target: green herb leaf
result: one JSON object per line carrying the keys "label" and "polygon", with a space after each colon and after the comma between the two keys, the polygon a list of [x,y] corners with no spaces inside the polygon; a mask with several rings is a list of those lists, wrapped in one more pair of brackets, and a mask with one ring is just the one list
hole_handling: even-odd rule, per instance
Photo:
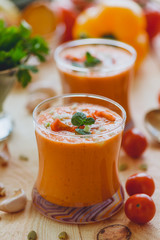
{"label": "green herb leaf", "polygon": [[84,113],[80,112],[76,112],[72,117],[71,119],[71,123],[75,126],[79,126],[77,127],[84,125],[84,123],[87,118],[87,117]]}
{"label": "green herb leaf", "polygon": [[75,131],[80,135],[88,135],[92,133],[84,131],[84,129],[76,128]]}
{"label": "green herb leaf", "polygon": [[86,67],[93,67],[101,63],[101,61],[97,58],[93,56],[88,52],[86,52],[86,59],[84,63]]}
{"label": "green herb leaf", "polygon": [[31,76],[28,70],[26,69],[22,70],[18,70],[17,75],[18,81],[21,83],[22,87],[26,87],[31,80]]}
{"label": "green herb leaf", "polygon": [[21,26],[12,26],[6,27],[4,21],[0,19],[0,71],[17,67],[19,68],[18,74],[17,72],[18,81],[21,82],[23,87],[27,86],[28,82],[30,82],[31,78],[29,71],[36,72],[38,71],[36,67],[34,66],[29,66],[25,64],[26,60],[31,56],[35,56],[37,58],[41,61],[45,61],[46,56],[49,52],[49,49],[47,44],[43,38],[41,37],[31,37],[31,28],[28,24],[28,23],[24,21],[19,25]]}
{"label": "green herb leaf", "polygon": [[83,124],[87,125],[91,125],[95,123],[95,119],[91,117],[88,117],[85,121],[85,123]]}
{"label": "green herb leaf", "polygon": [[34,73],[38,72],[38,70],[36,66],[28,65],[21,64],[20,66],[19,64],[19,68],[20,70],[24,70],[24,69],[32,71]]}

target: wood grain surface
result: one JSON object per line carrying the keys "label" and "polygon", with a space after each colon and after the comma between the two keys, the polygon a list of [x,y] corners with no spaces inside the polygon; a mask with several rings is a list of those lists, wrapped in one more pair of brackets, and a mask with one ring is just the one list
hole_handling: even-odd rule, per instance
{"label": "wood grain surface", "polygon": [[[27,240],[27,235],[31,230],[35,230],[38,235],[38,240],[57,240],[59,232],[66,231],[69,236],[69,240],[97,240],[97,233],[103,228],[111,224],[122,224],[128,226],[132,233],[132,240],[160,240],[160,153],[160,146],[151,140],[145,129],[143,120],[145,112],[150,109],[158,107],[157,95],[160,88],[160,71],[158,63],[151,54],[146,60],[138,73],[132,85],[131,98],[131,105],[132,115],[136,126],[142,130],[146,134],[149,141],[149,147],[142,158],[136,161],[134,161],[125,155],[121,149],[120,158],[120,162],[127,162],[129,167],[126,171],[120,172],[120,178],[124,187],[127,176],[140,171],[138,166],[142,163],[147,163],[148,167],[148,173],[154,178],[156,186],[156,190],[153,196],[157,210],[154,219],[146,225],[140,226],[130,222],[126,217],[123,208],[119,213],[108,220],[93,224],[85,225],[67,225],[54,222],[42,216],[33,208],[31,200],[31,193],[36,177],[38,169],[38,156],[33,123],[32,116],[28,114],[25,106],[29,95],[27,88],[24,90],[19,87],[15,87],[6,100],[5,105],[5,109],[10,115],[14,122],[14,131],[8,142],[11,155],[11,160],[8,167],[0,167],[0,182],[4,183],[7,190],[7,194],[9,194],[16,188],[22,188],[27,192],[28,201],[26,209],[22,212],[14,214],[8,214],[0,212],[0,240]],[[61,92],[61,88],[58,75],[55,71],[54,63],[51,61],[40,66],[39,74],[34,76],[34,81],[51,81],[57,90],[57,94]],[[20,154],[28,157],[28,161],[23,161],[19,159]]]}

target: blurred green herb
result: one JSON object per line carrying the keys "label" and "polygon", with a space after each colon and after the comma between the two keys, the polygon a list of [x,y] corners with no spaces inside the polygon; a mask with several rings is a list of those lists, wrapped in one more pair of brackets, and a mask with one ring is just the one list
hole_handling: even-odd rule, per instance
{"label": "blurred green herb", "polygon": [[86,52],[86,59],[84,63],[86,67],[93,67],[101,63],[101,61],[97,58],[93,56],[88,52]]}
{"label": "blurred green herb", "polygon": [[36,73],[38,70],[35,66],[29,65],[26,64],[27,60],[32,56],[34,56],[42,62],[45,61],[46,56],[49,52],[49,49],[47,44],[43,38],[38,36],[34,37],[31,37],[31,29],[29,25],[24,21],[23,20],[19,27],[15,26],[6,27],[4,21],[0,19],[0,71],[1,71],[13,68],[17,68],[17,75],[18,81],[23,85],[21,86],[26,87],[29,82],[31,81],[31,77],[30,72]]}

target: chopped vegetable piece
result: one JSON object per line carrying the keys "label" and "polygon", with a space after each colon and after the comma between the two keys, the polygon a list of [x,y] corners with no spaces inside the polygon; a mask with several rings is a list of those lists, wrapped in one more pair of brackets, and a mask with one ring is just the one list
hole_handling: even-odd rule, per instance
{"label": "chopped vegetable piece", "polygon": [[87,124],[84,128],[85,133],[86,132],[90,132],[90,126],[88,125]]}
{"label": "chopped vegetable piece", "polygon": [[48,122],[43,125],[47,128],[50,127],[50,123]]}
{"label": "chopped vegetable piece", "polygon": [[100,111],[96,110],[94,114],[99,117],[103,117],[110,121],[115,121],[115,117],[110,113],[106,111]]}
{"label": "chopped vegetable piece", "polygon": [[73,132],[75,129],[75,127],[72,127],[66,124],[65,124],[57,118],[57,119],[54,120],[54,122],[52,122],[50,126],[51,126],[51,130],[54,131],[66,131]]}
{"label": "chopped vegetable piece", "polygon": [[85,60],[85,56],[80,58],[77,57],[72,55],[67,55],[66,54],[65,59],[73,62],[84,62]]}

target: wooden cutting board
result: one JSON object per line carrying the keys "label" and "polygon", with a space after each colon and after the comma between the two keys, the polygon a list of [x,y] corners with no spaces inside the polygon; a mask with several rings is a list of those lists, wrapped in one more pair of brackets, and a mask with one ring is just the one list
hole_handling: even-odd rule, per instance
{"label": "wooden cutting board", "polygon": [[[0,212],[0,240],[23,240],[27,239],[27,235],[31,230],[35,230],[38,235],[38,240],[57,240],[59,232],[66,231],[69,236],[69,240],[97,240],[97,235],[100,230],[112,224],[122,224],[128,226],[132,233],[132,240],[160,240],[160,153],[160,145],[152,142],[145,129],[143,120],[145,112],[152,108],[158,107],[157,95],[160,90],[160,69],[158,64],[151,54],[146,60],[137,75],[131,90],[131,105],[132,115],[136,126],[146,134],[149,141],[149,147],[141,159],[135,161],[126,156],[124,152],[121,150],[120,158],[120,162],[127,163],[129,167],[126,171],[120,172],[120,178],[124,187],[127,176],[140,171],[138,166],[142,163],[146,163],[148,166],[148,173],[154,178],[156,186],[156,190],[153,196],[157,209],[154,219],[148,224],[141,226],[135,224],[129,221],[125,215],[123,208],[119,213],[108,220],[93,224],[85,225],[67,225],[54,222],[42,216],[33,208],[31,200],[31,193],[33,185],[35,181],[38,169],[38,157],[32,116],[28,114],[25,107],[28,97],[29,97],[27,89],[15,88],[8,97],[5,103],[5,109],[14,120],[14,130],[9,142],[9,148],[12,157],[8,167],[4,168],[0,167],[0,181],[5,184],[8,194],[16,188],[22,188],[27,192],[28,201],[26,209],[22,212],[14,214],[8,214]],[[61,88],[58,75],[55,71],[54,63],[51,61],[40,66],[40,70],[38,75],[34,76],[34,80],[44,81],[49,80],[56,88],[58,93],[61,93]],[[29,161],[21,161],[19,158],[20,155],[24,155],[28,157]]]}

